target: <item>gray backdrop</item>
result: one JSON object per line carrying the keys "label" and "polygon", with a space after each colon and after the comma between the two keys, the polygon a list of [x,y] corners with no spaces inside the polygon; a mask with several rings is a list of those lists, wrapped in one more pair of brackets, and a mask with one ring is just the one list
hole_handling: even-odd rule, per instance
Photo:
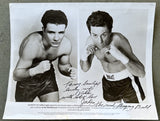
{"label": "gray backdrop", "polygon": [[159,80],[160,70],[160,64],[159,66],[160,58],[160,48],[159,50],[160,44],[160,0],[91,0],[67,0],[0,0],[0,121],[2,121],[2,118],[4,110],[7,92],[8,85],[8,81],[10,62],[10,35],[9,8],[9,3],[13,3],[38,2],[85,2],[121,2],[156,2],[156,7],[155,24],[154,31],[153,50],[153,78],[154,90],[156,102],[157,109],[158,113],[158,117],[160,118],[160,90],[159,92],[160,84]]}

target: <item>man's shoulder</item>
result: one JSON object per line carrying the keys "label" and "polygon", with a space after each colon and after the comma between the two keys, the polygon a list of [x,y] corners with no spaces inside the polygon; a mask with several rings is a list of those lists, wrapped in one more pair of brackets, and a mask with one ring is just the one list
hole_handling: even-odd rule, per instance
{"label": "man's shoulder", "polygon": [[65,36],[64,35],[63,42],[67,44],[71,44],[71,40]]}
{"label": "man's shoulder", "polygon": [[120,33],[113,33],[112,36],[112,40],[114,45],[119,48],[122,48],[127,51],[131,51],[131,47],[129,42],[127,38],[123,35]]}
{"label": "man's shoulder", "polygon": [[117,32],[113,32],[112,34],[111,32],[111,35],[113,39],[119,39],[117,40],[125,39],[125,36],[122,34]]}
{"label": "man's shoulder", "polygon": [[64,37],[62,41],[62,46],[67,46],[68,48],[71,47],[71,40],[65,36]]}
{"label": "man's shoulder", "polygon": [[23,41],[20,48],[19,53],[21,56],[23,52],[23,54],[27,53],[30,53],[32,55],[33,54],[37,54],[38,50],[39,52],[39,47],[42,41],[40,40],[42,40],[42,36],[37,32],[36,32],[29,34]]}
{"label": "man's shoulder", "polygon": [[127,43],[128,43],[128,39],[122,34],[117,32],[113,32],[111,35],[112,41],[116,43],[124,43],[122,44]]}
{"label": "man's shoulder", "polygon": [[29,34],[23,41],[21,45],[23,48],[26,47],[34,47],[38,46],[41,42],[42,41],[42,37],[38,32],[34,32],[34,33]]}
{"label": "man's shoulder", "polygon": [[40,42],[42,39],[42,35],[38,32],[34,32],[30,34],[25,38],[31,41],[29,42],[34,42],[32,43],[36,42]]}
{"label": "man's shoulder", "polygon": [[68,54],[71,52],[72,47],[71,40],[65,36],[64,37],[62,41],[61,47],[67,55]]}

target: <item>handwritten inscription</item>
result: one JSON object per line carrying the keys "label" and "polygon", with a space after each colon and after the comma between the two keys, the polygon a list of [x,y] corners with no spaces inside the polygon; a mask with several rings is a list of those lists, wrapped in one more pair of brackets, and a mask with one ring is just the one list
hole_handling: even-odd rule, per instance
{"label": "handwritten inscription", "polygon": [[64,84],[65,89],[64,92],[73,92],[69,94],[69,95],[61,97],[60,99],[72,98],[73,99],[80,99],[81,103],[81,105],[88,104],[92,104],[96,103],[93,101],[96,97],[97,99],[97,94],[96,96],[93,92],[93,90],[99,86],[101,82],[96,81],[90,82],[87,79],[85,82],[81,83],[74,83],[71,81],[68,82]]}
{"label": "handwritten inscription", "polygon": [[98,96],[94,93],[98,88],[98,86],[102,83],[97,81],[89,82],[87,79],[85,82],[81,83],[76,83],[72,81],[70,81],[64,84],[65,89],[64,92],[68,92],[68,94],[67,95],[60,98],[61,99],[76,99],[80,100],[80,105],[78,106],[85,106],[83,105],[93,106],[95,108],[100,108],[113,109],[129,111],[134,110],[148,109],[152,106],[150,105],[146,105],[134,104],[134,105],[122,103],[114,103],[116,102],[110,103],[112,102],[108,103],[107,102],[105,103],[101,101],[96,101]]}

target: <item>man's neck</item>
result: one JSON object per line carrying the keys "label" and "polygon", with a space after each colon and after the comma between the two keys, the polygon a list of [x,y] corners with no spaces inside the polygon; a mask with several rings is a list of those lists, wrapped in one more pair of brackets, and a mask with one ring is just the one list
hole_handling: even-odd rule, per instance
{"label": "man's neck", "polygon": [[42,38],[42,47],[46,50],[50,49],[51,47],[52,46],[48,44],[46,39],[44,38]]}

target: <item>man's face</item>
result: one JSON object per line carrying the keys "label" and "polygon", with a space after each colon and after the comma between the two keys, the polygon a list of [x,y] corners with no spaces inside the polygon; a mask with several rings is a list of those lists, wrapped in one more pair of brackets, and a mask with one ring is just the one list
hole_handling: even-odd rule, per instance
{"label": "man's face", "polygon": [[44,37],[49,45],[53,47],[59,47],[60,44],[64,36],[65,31],[66,27],[65,24],[55,24],[49,23],[47,24],[45,29],[43,29],[44,35]]}
{"label": "man's face", "polygon": [[106,26],[102,27],[91,26],[91,31],[90,32],[92,39],[94,43],[98,48],[102,48],[106,46],[107,45],[109,45],[110,41],[110,36],[111,32],[109,32],[108,28]]}

